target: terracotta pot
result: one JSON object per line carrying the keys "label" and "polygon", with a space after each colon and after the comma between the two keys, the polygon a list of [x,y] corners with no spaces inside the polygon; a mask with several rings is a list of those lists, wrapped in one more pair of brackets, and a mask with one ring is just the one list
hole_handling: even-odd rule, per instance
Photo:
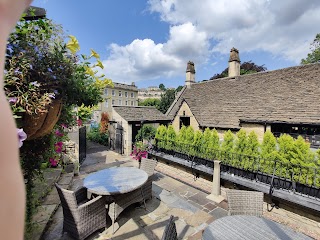
{"label": "terracotta pot", "polygon": [[61,112],[62,107],[62,103],[61,100],[54,100],[48,107],[48,108],[47,112],[43,113],[35,114],[29,115],[31,114],[26,114],[23,120],[24,124],[23,128],[27,135],[27,140],[30,140],[42,137],[50,133],[55,125],[59,119]]}

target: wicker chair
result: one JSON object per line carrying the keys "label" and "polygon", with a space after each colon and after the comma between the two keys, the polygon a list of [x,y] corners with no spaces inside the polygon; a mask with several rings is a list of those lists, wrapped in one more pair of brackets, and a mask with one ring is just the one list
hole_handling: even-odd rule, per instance
{"label": "wicker chair", "polygon": [[114,224],[117,218],[121,213],[126,208],[134,203],[139,203],[144,201],[147,199],[152,198],[152,177],[157,161],[155,160],[143,158],[141,161],[140,169],[144,170],[148,175],[148,179],[146,183],[140,188],[128,193],[122,194],[117,195],[113,196],[113,201],[110,202],[109,206],[109,210],[108,212],[112,222],[113,233],[114,231]]}
{"label": "wicker chair", "polygon": [[176,226],[174,221],[174,217],[171,215],[168,223],[165,228],[162,238],[162,240],[176,240],[178,239],[177,235]]}
{"label": "wicker chair", "polygon": [[140,169],[145,171],[148,175],[148,179],[146,183],[142,186],[142,190],[144,197],[144,199],[151,199],[152,197],[152,175],[153,177],[155,166],[156,168],[157,161],[153,159],[142,158],[141,162]]}
{"label": "wicker chair", "polygon": [[87,198],[87,189],[83,187],[76,191],[75,192],[63,189],[57,184],[55,184],[60,198],[63,211],[64,218],[63,225],[63,231],[65,231],[75,238],[80,240],[84,239],[99,229],[106,227],[106,215],[105,200],[103,196],[99,196],[89,201]]}
{"label": "wicker chair", "polygon": [[234,190],[228,190],[227,193],[228,206],[229,210],[228,214],[231,215],[247,215],[262,216],[263,212],[263,200],[264,194],[261,192],[252,191]]}

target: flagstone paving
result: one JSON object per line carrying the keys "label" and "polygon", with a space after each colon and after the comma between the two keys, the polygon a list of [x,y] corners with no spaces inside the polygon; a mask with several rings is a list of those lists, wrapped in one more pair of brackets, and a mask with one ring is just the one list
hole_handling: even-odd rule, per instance
{"label": "flagstone paving", "polygon": [[[119,216],[115,225],[116,232],[112,235],[111,220],[108,218],[107,228],[91,235],[88,239],[148,239],[161,239],[165,227],[170,216],[173,215],[175,220],[179,239],[201,239],[202,232],[208,224],[217,219],[227,215],[227,202],[224,201],[219,204],[214,203],[206,198],[212,186],[210,181],[203,179],[196,179],[190,174],[182,174],[182,170],[178,170],[172,167],[162,163],[158,163],[154,176],[153,187],[153,199],[146,201],[146,210],[143,205],[135,204],[129,207]],[[71,189],[76,189],[83,185],[83,179],[90,173],[106,168],[124,166],[138,167],[138,162],[129,158],[108,150],[104,147],[98,144],[88,143],[87,157],[80,169],[80,174],[72,179]],[[67,233],[63,233],[63,213],[60,206],[52,217],[46,232],[42,235],[42,239],[49,240],[67,240],[72,239]],[[54,188],[51,193],[47,196],[47,203],[56,206],[58,199]],[[70,179],[69,175],[63,174],[60,183],[67,183]],[[225,190],[223,187],[221,195],[225,196]]]}

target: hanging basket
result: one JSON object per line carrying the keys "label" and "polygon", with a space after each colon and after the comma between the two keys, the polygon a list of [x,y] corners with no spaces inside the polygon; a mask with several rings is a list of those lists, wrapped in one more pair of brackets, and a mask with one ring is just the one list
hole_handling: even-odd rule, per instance
{"label": "hanging basket", "polygon": [[23,128],[27,135],[27,140],[30,140],[42,137],[50,133],[55,125],[59,119],[61,112],[62,107],[62,103],[61,100],[54,100],[48,107],[47,112],[37,113],[39,114],[31,114],[33,115],[27,114],[25,115],[23,120],[24,124]]}

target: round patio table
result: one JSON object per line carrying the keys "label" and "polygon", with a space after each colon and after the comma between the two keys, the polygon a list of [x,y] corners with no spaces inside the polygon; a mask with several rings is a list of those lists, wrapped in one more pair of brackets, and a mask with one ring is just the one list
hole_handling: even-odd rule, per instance
{"label": "round patio table", "polygon": [[139,188],[147,181],[148,177],[147,173],[140,169],[132,167],[117,167],[115,168],[111,168],[98,171],[87,176],[84,180],[84,185],[88,190],[91,193],[99,195],[113,195],[127,193]]}
{"label": "round patio table", "polygon": [[235,215],[233,216],[227,216],[214,221],[210,224],[208,226],[205,230],[202,237],[203,240],[215,240],[244,239],[257,239],[261,240],[280,239],[293,239],[297,240],[302,239],[313,239],[303,234],[298,233],[288,227],[270,220],[261,217],[241,215]]}

